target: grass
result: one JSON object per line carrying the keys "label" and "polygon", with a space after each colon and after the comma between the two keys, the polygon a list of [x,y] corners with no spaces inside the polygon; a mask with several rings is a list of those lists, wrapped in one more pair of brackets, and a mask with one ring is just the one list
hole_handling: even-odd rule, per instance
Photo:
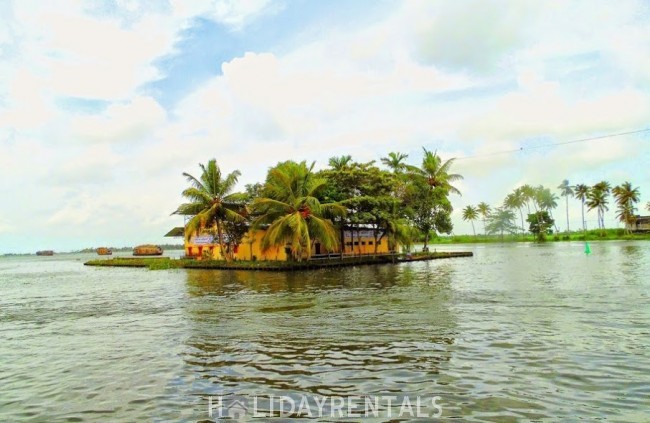
{"label": "grass", "polygon": [[[311,269],[344,267],[349,266],[391,263],[405,259],[405,255],[370,256],[352,257],[341,259],[296,262],[284,261],[245,261],[241,260],[228,262],[217,260],[171,259],[167,257],[155,258],[123,258],[97,259],[86,262],[85,265],[94,266],[147,268],[151,270],[162,270],[183,268],[188,269],[254,270],[279,271],[307,270]],[[471,253],[449,252],[435,252],[431,253],[413,253],[410,260],[430,260],[444,258],[471,256]]]}
{"label": "grass", "polygon": [[[650,233],[626,234],[624,229],[620,228],[614,229],[590,230],[585,233],[581,231],[577,232],[563,233],[548,235],[546,241],[552,242],[573,241],[623,240],[650,240]],[[430,240],[430,244],[446,244],[469,243],[490,243],[513,242],[536,242],[534,234],[527,233],[522,236],[521,234],[514,235],[510,234],[506,234],[502,239],[500,235],[465,235],[439,236]]]}

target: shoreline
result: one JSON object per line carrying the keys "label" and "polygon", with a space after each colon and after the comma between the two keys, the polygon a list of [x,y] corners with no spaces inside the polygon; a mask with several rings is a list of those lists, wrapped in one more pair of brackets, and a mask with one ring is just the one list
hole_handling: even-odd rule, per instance
{"label": "shoreline", "polygon": [[513,235],[511,234],[502,236],[498,235],[455,235],[430,239],[428,243],[431,246],[435,245],[458,244],[472,244],[505,243],[530,242],[534,243],[557,242],[614,241],[650,241],[650,233],[641,233],[625,234],[623,229],[607,229],[603,230],[590,230],[585,233],[579,232],[563,233],[548,235],[545,241],[538,241],[531,233]]}
{"label": "shoreline", "polygon": [[473,257],[473,252],[435,252],[426,254],[415,254],[411,256],[401,255],[386,255],[362,257],[353,257],[341,259],[325,259],[318,261],[312,260],[301,262],[271,261],[233,261],[229,262],[210,260],[174,259],[167,257],[156,257],[146,258],[128,257],[104,259],[96,259],[85,262],[84,266],[113,267],[126,267],[147,268],[151,270],[180,269],[230,270],[275,271],[297,271],[369,265],[394,264],[452,258]]}

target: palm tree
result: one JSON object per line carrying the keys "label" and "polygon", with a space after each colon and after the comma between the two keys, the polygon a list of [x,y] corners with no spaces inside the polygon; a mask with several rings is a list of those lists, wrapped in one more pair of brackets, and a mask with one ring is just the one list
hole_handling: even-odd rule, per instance
{"label": "palm tree", "polygon": [[[551,219],[554,220],[552,209],[556,208],[558,204],[557,203],[558,197],[550,191],[551,190],[540,185],[536,189],[536,200],[539,206],[540,210],[548,211]],[[560,231],[554,223],[556,232]]]}
{"label": "palm tree", "polygon": [[611,190],[611,186],[609,182],[604,180],[599,182],[594,185],[594,188],[605,192],[609,194]]}
{"label": "palm tree", "polygon": [[629,231],[628,226],[635,221],[635,208],[634,204],[639,202],[640,193],[638,188],[633,188],[631,183],[626,181],[622,184],[613,188],[612,192],[618,207],[618,212],[617,216],[621,222],[625,224],[627,230]]}
{"label": "palm tree", "polygon": [[486,221],[488,217],[489,217],[491,213],[491,209],[489,205],[484,202],[482,202],[477,205],[477,209],[478,213],[482,216],[482,218],[484,226],[484,234],[487,235]]}
{"label": "palm tree", "polygon": [[[420,232],[414,227],[409,224],[408,220],[399,216],[399,209],[398,202],[394,202],[390,214],[385,219],[383,224],[385,229],[385,233],[388,243],[389,251],[395,251],[397,244],[406,247],[407,251],[410,251],[413,240],[417,238]],[[375,254],[377,251],[377,242],[375,242]]]}
{"label": "palm tree", "polygon": [[525,203],[523,192],[520,188],[516,188],[512,193],[508,194],[504,200],[504,207],[511,209],[518,209],[520,213],[522,234],[523,235],[524,230],[523,215],[522,208]]}
{"label": "palm tree", "polygon": [[561,192],[561,196],[565,196],[566,206],[566,215],[567,229],[567,233],[571,232],[570,231],[569,219],[569,215],[568,200],[570,195],[571,197],[574,193],[572,188],[569,184],[569,181],[566,179],[562,181],[562,183],[557,187],[559,188]]}
{"label": "palm tree", "polygon": [[340,171],[349,166],[353,158],[349,155],[343,155],[339,157],[331,157],[328,162],[329,166],[334,170]]}
{"label": "palm tree", "polygon": [[381,158],[381,162],[389,168],[395,173],[401,173],[406,167],[405,163],[403,162],[409,155],[396,152],[390,152],[387,157]]}
{"label": "palm tree", "polygon": [[581,200],[581,204],[582,220],[583,231],[586,231],[586,224],[584,216],[584,208],[588,193],[589,193],[589,187],[584,184],[578,184],[573,187],[574,191],[574,198]]}
{"label": "palm tree", "polygon": [[648,212],[650,212],[650,201],[646,203],[645,207]]}
{"label": "palm tree", "polygon": [[530,208],[530,203],[532,203],[534,207],[536,212],[537,212],[536,194],[536,190],[530,184],[525,184],[519,188],[522,196],[527,207],[528,213],[529,214],[531,213]]}
{"label": "palm tree", "polygon": [[339,236],[329,217],[342,216],[347,210],[337,203],[320,204],[319,196],[326,186],[326,180],[315,176],[313,172],[314,162],[308,167],[305,161],[299,163],[288,161],[279,164],[268,172],[267,179],[261,196],[253,201],[253,208],[260,215],[254,223],[254,227],[269,225],[261,241],[263,251],[275,246],[286,245],[290,250],[292,258],[301,261],[304,255],[310,257],[313,242],[317,240],[328,250],[334,250],[339,245]]}
{"label": "palm tree", "polygon": [[441,158],[434,151],[433,153],[423,148],[424,154],[421,169],[415,166],[405,165],[412,175],[422,180],[432,188],[442,188],[446,192],[461,195],[460,191],[452,185],[453,182],[464,179],[461,175],[448,173],[455,159],[451,158],[443,163]]}
{"label": "palm tree", "polygon": [[604,212],[610,209],[607,206],[608,202],[607,198],[608,192],[603,189],[599,189],[597,184],[593,186],[589,191],[587,195],[587,200],[588,211],[595,209],[597,209],[598,217],[597,217],[599,229],[604,229]]}
{"label": "palm tree", "polygon": [[[595,184],[592,189],[600,191],[604,194],[605,200],[609,196],[611,189],[611,184],[607,181],[603,180]],[[598,210],[600,220],[600,224],[603,230],[605,228],[604,217],[604,212],[610,210],[606,207]],[[606,200],[605,204],[608,202]]]}
{"label": "palm tree", "polygon": [[478,217],[478,210],[472,206],[468,204],[463,210],[463,214],[462,216],[463,220],[471,222],[474,236],[476,236],[475,228],[474,226],[474,222]]}
{"label": "palm tree", "polygon": [[212,158],[207,165],[199,164],[202,171],[199,179],[187,173],[183,174],[191,186],[185,189],[181,194],[191,202],[181,204],[173,214],[192,216],[185,228],[185,236],[187,240],[202,230],[216,226],[221,255],[225,260],[229,259],[224,250],[223,222],[243,222],[246,218],[241,214],[244,207],[241,194],[231,193],[241,173],[237,169],[224,178],[216,160]]}

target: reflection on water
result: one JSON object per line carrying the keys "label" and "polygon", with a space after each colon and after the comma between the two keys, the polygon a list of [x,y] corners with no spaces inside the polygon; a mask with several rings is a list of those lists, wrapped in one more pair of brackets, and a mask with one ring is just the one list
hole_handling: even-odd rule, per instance
{"label": "reflection on water", "polygon": [[0,421],[208,421],[207,397],[221,394],[228,397],[322,395],[383,395],[440,396],[444,417],[466,421],[587,420],[648,421],[650,375],[649,244],[640,242],[604,242],[592,244],[592,256],[585,256],[582,243],[495,245],[445,247],[474,250],[474,258],[293,273],[232,271],[115,269],[85,268],[79,264],[84,257],[0,258]]}

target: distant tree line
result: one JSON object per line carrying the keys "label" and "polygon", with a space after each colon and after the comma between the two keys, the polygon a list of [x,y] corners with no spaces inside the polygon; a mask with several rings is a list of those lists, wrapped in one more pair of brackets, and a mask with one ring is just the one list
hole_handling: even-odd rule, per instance
{"label": "distant tree line", "polygon": [[[462,218],[466,221],[470,221],[475,235],[474,221],[482,218],[484,234],[499,234],[503,237],[505,233],[515,234],[519,232],[523,234],[525,230],[524,217],[524,210],[526,211],[528,231],[536,235],[537,239],[542,240],[555,229],[556,234],[560,232],[552,212],[558,205],[559,197],[549,189],[541,185],[534,187],[530,185],[524,185],[514,189],[511,193],[507,194],[502,204],[494,208],[482,201],[476,206],[468,205],[463,209]],[[636,206],[640,198],[639,188],[626,181],[612,188],[608,181],[602,181],[590,186],[583,184],[570,185],[569,180],[563,180],[558,187],[561,196],[565,197],[566,217],[566,232],[570,233],[569,216],[569,200],[571,196],[581,202],[582,230],[586,232],[585,205],[588,212],[596,211],[599,230],[605,228],[605,212],[609,210],[609,200],[611,196],[616,206],[616,218],[627,226],[634,223],[636,218]],[[519,212],[520,226],[516,223],[515,210]],[[650,202],[645,207],[650,212]]]}

